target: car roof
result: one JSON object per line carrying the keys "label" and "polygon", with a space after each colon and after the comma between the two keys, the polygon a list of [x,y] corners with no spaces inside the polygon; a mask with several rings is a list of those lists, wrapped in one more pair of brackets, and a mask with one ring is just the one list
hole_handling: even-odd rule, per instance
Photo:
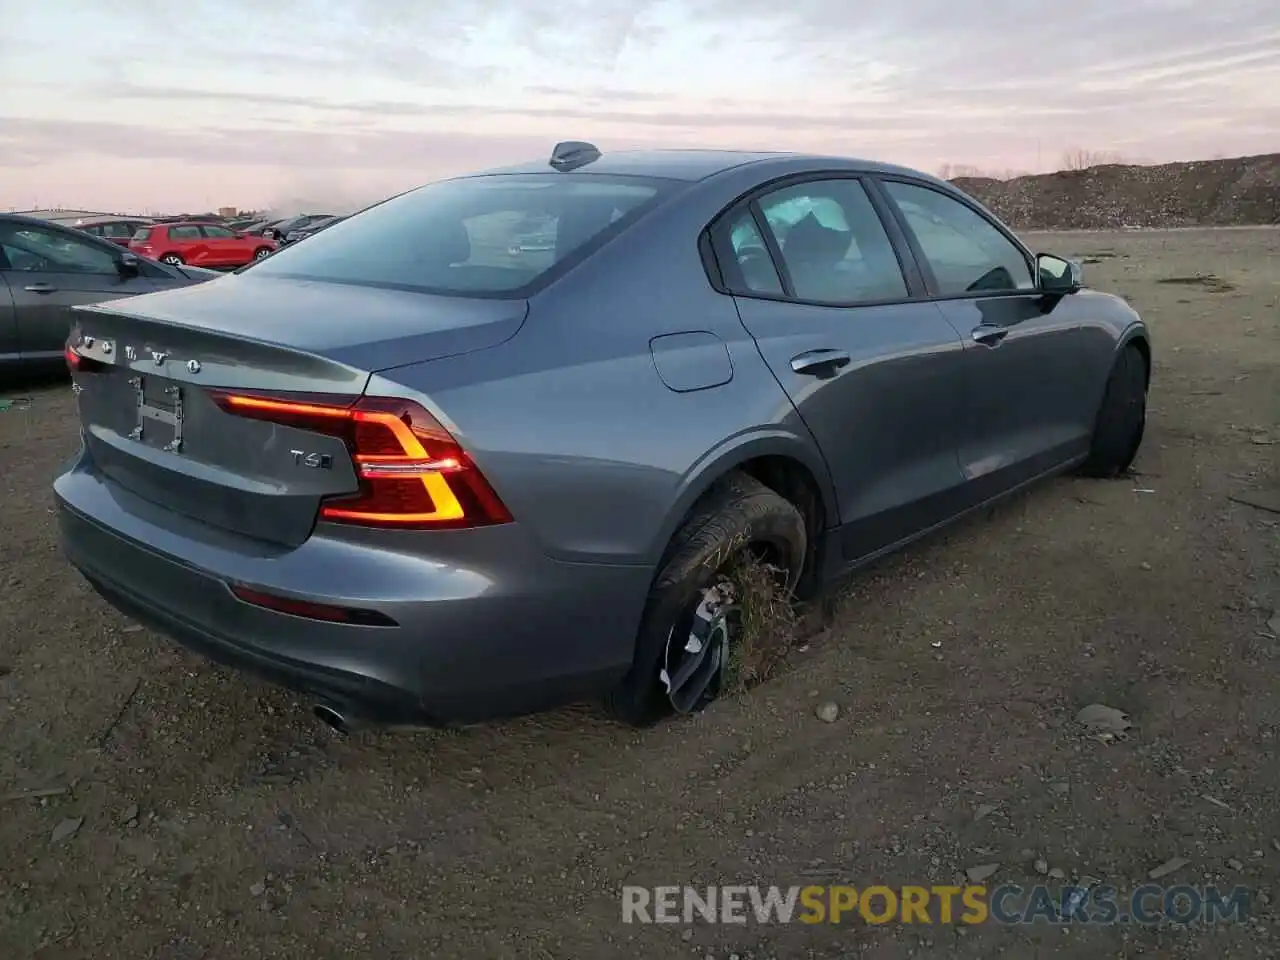
{"label": "car roof", "polygon": [[107,224],[112,223],[142,223],[146,224],[151,222],[146,218],[139,216],[101,216],[86,218],[76,221],[76,226],[90,226]]}
{"label": "car roof", "polygon": [[767,161],[791,161],[786,165],[797,170],[831,168],[855,168],[869,172],[906,174],[919,177],[921,172],[890,164],[857,158],[779,151],[748,151],[717,149],[656,149],[603,152],[598,158],[567,171],[557,171],[550,165],[550,158],[486,170],[471,176],[544,173],[564,175],[583,174],[641,176],[686,181],[697,181],[743,165]]}
{"label": "car roof", "polygon": [[67,224],[20,214],[0,213],[0,222],[14,223],[24,226],[47,228],[51,227],[56,229],[70,232],[73,236],[81,235],[77,227]]}

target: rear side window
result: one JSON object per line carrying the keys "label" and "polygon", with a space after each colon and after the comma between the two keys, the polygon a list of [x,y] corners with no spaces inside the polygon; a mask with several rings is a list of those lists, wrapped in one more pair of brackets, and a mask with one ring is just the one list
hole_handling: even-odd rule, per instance
{"label": "rear side window", "polygon": [[580,174],[482,176],[435,183],[392,199],[313,234],[306,244],[286,247],[251,267],[257,276],[275,276],[390,287],[461,296],[523,296],[590,252],[681,185],[676,182],[657,179]]}
{"label": "rear side window", "polygon": [[133,234],[132,239],[133,241],[140,242],[148,240],[151,235],[151,228],[140,228]]}
{"label": "rear side window", "polygon": [[883,225],[864,188],[859,180],[829,178],[793,185],[759,198],[758,203],[779,250],[797,300],[836,304],[855,304],[908,298],[908,288],[896,254]]}
{"label": "rear side window", "polygon": [[169,239],[173,241],[183,241],[200,240],[201,236],[200,227],[193,225],[186,226],[170,227],[168,230]]}

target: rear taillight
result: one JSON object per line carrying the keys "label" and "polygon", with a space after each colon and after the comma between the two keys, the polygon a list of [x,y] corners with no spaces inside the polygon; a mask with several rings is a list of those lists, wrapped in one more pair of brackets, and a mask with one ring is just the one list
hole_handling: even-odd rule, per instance
{"label": "rear taillight", "polygon": [[328,521],[375,527],[450,529],[507,523],[512,519],[503,503],[451,434],[421,405],[400,399],[364,397],[352,403],[288,399],[254,395],[213,392],[213,398],[223,410],[234,415],[293,427],[342,438],[351,454],[361,484],[358,494],[328,499],[321,506],[320,518]]}
{"label": "rear taillight", "polygon": [[72,373],[79,372],[100,372],[104,366],[101,361],[79,354],[69,342],[64,349],[64,357],[68,368]]}

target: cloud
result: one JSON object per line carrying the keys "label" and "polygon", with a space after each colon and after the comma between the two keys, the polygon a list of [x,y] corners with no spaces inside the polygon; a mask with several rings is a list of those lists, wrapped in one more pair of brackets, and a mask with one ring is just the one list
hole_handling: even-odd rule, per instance
{"label": "cloud", "polygon": [[[573,0],[547,4],[469,0],[271,0],[184,0],[180,16],[168,1],[28,3],[0,0],[0,89],[7,91],[0,124],[0,193],[37,165],[65,168],[104,161],[145,178],[157,164],[235,167],[244,181],[278,182],[318,170],[327,183],[355,183],[363,176],[420,180],[543,154],[556,139],[585,138],[607,145],[763,147],[854,154],[936,168],[944,162],[1002,168],[1050,165],[1066,149],[1117,150],[1158,160],[1280,149],[1280,10],[1272,0],[1229,0],[1212,5],[1188,0],[1091,0],[1029,6],[1019,0],[904,0],[868,6],[834,0]],[[48,70],[45,49],[57,36],[59,69]]]}

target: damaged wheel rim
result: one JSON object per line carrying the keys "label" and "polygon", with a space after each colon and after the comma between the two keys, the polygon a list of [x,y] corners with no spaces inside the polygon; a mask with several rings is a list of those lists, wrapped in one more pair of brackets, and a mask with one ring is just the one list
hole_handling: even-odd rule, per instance
{"label": "damaged wheel rim", "polygon": [[681,616],[668,634],[660,678],[672,707],[677,713],[688,714],[700,710],[717,697],[723,685],[724,674],[730,651],[733,616],[736,610],[734,588],[731,581],[722,579],[700,591],[695,603]]}

